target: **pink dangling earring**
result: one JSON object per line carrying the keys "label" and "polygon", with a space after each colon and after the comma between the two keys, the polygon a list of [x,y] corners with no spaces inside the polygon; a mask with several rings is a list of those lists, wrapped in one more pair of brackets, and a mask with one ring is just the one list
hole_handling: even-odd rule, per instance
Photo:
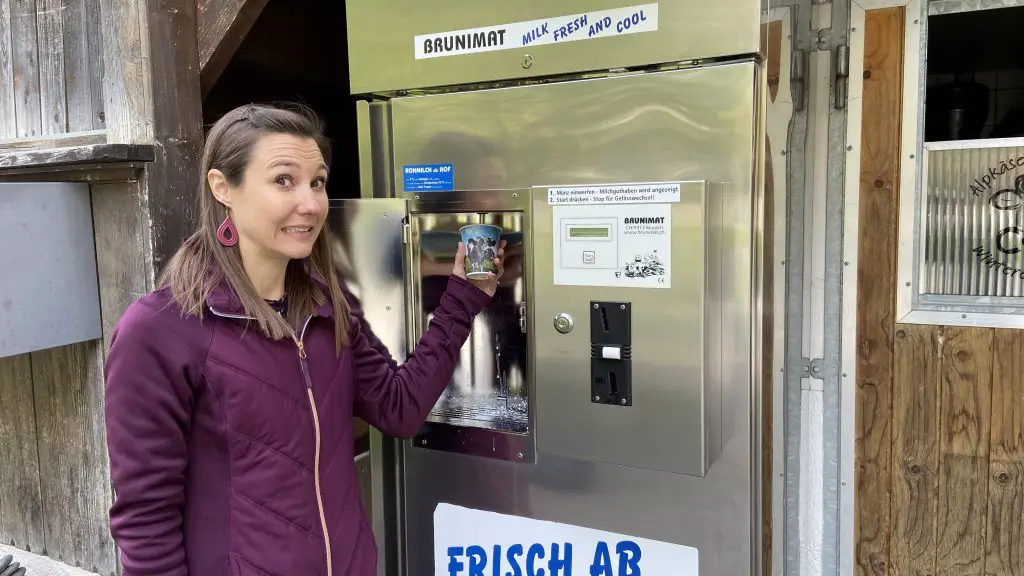
{"label": "pink dangling earring", "polygon": [[228,214],[216,232],[218,240],[223,246],[228,247],[236,245],[238,241],[237,231]]}

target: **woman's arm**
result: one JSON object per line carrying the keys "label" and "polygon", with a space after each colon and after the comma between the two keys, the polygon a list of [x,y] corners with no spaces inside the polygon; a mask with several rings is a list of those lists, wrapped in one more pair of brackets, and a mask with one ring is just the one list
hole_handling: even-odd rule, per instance
{"label": "woman's arm", "polygon": [[188,380],[193,377],[194,344],[183,331],[176,309],[160,309],[160,303],[149,304],[144,300],[130,305],[113,334],[106,364],[105,404],[106,434],[112,483],[116,498],[110,510],[110,531],[121,553],[124,576],[188,576],[182,532],[185,476],[187,461],[187,437],[190,426],[192,391]]}
{"label": "woman's arm", "polygon": [[414,351],[405,363],[397,367],[370,344],[359,322],[353,322],[350,331],[356,389],[355,414],[390,436],[408,438],[415,434],[449,382],[454,371],[460,351],[471,331],[473,319],[491,301],[492,293],[481,289],[454,273],[429,325]]}

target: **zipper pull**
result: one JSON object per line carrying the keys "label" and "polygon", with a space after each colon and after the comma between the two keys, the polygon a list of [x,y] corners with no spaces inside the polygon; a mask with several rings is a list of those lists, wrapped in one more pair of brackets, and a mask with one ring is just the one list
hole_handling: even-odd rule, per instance
{"label": "zipper pull", "polygon": [[304,345],[302,341],[296,340],[296,344],[298,348],[299,354],[300,359],[306,359],[307,357],[304,347]]}

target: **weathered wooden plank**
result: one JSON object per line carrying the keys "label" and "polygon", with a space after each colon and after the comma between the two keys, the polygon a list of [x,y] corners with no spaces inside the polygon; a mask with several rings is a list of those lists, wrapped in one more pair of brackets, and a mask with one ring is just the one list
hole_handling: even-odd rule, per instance
{"label": "weathered wooden plank", "polygon": [[65,90],[64,39],[61,0],[36,0],[36,20],[38,40],[40,103],[42,134],[58,134],[68,131],[66,94]]}
{"label": "weathered wooden plank", "polygon": [[14,82],[14,71],[13,64],[11,0],[0,0],[0,138],[13,138],[17,136]]}
{"label": "weathered wooden plank", "polygon": [[41,134],[42,124],[41,118],[39,64],[35,0],[11,0],[12,24],[11,38],[12,44],[15,100],[14,100],[17,125],[16,136],[33,136]]}
{"label": "weathered wooden plank", "polygon": [[268,0],[199,0],[198,5],[198,38],[202,93],[207,93],[219,77],[266,5]]}
{"label": "weathered wooden plank", "polygon": [[858,240],[857,372],[855,457],[857,470],[855,519],[857,534],[855,569],[857,576],[880,576],[886,573],[889,560],[891,472],[891,411],[893,376],[893,331],[899,167],[899,132],[901,105],[904,12],[902,7],[868,12],[865,18],[864,79],[860,180],[860,232]]}
{"label": "weathered wooden plank", "polygon": [[991,421],[992,329],[947,327],[942,366],[941,412],[939,422],[939,474],[937,508],[936,566],[934,573],[938,576],[964,576],[985,574],[985,530],[987,522],[987,491],[988,455]]}
{"label": "weathered wooden plank", "polygon": [[67,130],[72,132],[93,130],[97,119],[96,104],[93,100],[94,95],[92,74],[96,72],[91,65],[91,61],[98,57],[102,58],[102,53],[92,54],[91,48],[100,48],[98,43],[90,44],[90,21],[98,15],[91,17],[88,11],[92,9],[98,12],[98,6],[91,6],[84,0],[62,0],[64,62],[67,109]]}
{"label": "weathered wooden plank", "polygon": [[7,152],[0,151],[0,175],[4,174],[2,169],[34,166],[59,166],[88,162],[99,163],[97,162],[153,161],[154,157],[153,147],[146,145],[118,144],[101,144],[103,145],[77,146],[56,149],[19,151]]}
{"label": "weathered wooden plank", "polygon": [[103,423],[103,401],[102,342],[96,340],[32,353],[32,371],[34,384],[40,468],[43,472],[40,479],[47,555],[67,564],[106,574],[114,573],[116,566],[115,548],[108,530],[108,510],[113,498],[110,482]]}
{"label": "weathered wooden plank", "polygon": [[87,50],[89,57],[89,72],[92,110],[91,108],[92,129],[105,129],[105,119],[103,85],[105,73],[103,54],[104,49],[103,42],[101,18],[103,11],[101,7],[101,0],[82,0],[85,6],[87,30]]}
{"label": "weathered wooden plank", "polygon": [[144,35],[149,34],[139,10],[147,7],[149,3],[136,0],[104,0],[101,27],[101,31],[104,72],[103,79],[103,108],[109,142],[124,143],[151,143],[152,133],[148,121],[151,113],[152,99],[147,89],[149,69],[146,65],[150,55],[144,51]]}
{"label": "weathered wooden plank", "polygon": [[41,551],[45,548],[40,487],[40,477],[34,408],[31,358],[28,354],[0,359],[0,405],[3,409],[4,417],[0,419],[0,444],[3,448],[3,460],[0,464],[0,542],[29,550]]}
{"label": "weathered wooden plank", "polygon": [[1024,576],[1024,330],[998,330],[994,332],[993,355],[992,409],[990,459],[988,488],[989,492],[985,570],[987,574],[1003,576]]}
{"label": "weathered wooden plank", "polygon": [[174,102],[174,106],[158,105],[153,110],[153,135],[162,152],[145,174],[152,227],[152,254],[157,275],[186,238],[194,231],[196,223],[195,197],[198,183],[202,141],[202,107],[199,79],[195,73],[198,67],[196,0],[147,0],[149,35],[152,45],[162,47],[151,52],[152,91],[156,102]]}
{"label": "weathered wooden plank", "polygon": [[889,568],[890,576],[916,576],[935,573],[936,502],[939,460],[938,445],[940,398],[942,387],[941,360],[945,334],[940,326],[898,325],[895,332],[893,409],[892,504],[893,521]]}
{"label": "weathered wooden plank", "polygon": [[98,273],[100,281],[99,288],[104,347],[109,346],[113,328],[130,303],[153,288],[154,278],[149,240],[150,232],[142,181],[130,183],[94,185],[90,187],[92,202]]}
{"label": "weathered wooden plank", "polygon": [[0,139],[0,153],[15,150],[31,150],[60,148],[64,147],[102,144],[106,143],[106,133],[102,129],[77,132],[21,138],[7,139]]}

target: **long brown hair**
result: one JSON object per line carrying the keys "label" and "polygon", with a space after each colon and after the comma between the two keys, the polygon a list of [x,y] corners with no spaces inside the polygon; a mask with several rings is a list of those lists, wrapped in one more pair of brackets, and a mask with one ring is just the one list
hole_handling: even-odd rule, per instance
{"label": "long brown hair", "polygon": [[[285,287],[288,303],[284,317],[276,312],[257,292],[244,269],[238,247],[225,247],[217,239],[217,230],[227,215],[227,209],[214,198],[206,175],[212,169],[220,170],[232,186],[240,185],[257,141],[265,135],[284,134],[315,140],[327,165],[331,159],[330,144],[324,133],[323,123],[312,110],[299,104],[263,105],[253,104],[239,107],[227,113],[212,126],[206,138],[202,161],[198,203],[198,230],[187,239],[169,262],[160,279],[160,285],[170,285],[175,301],[186,315],[202,318],[206,300],[219,283],[226,281],[237,295],[247,315],[253,318],[265,336],[276,340],[293,336],[298,325],[329,297],[333,311],[337,353],[348,343],[349,307],[341,291],[333,261],[331,232],[325,222],[308,258],[289,262],[285,279]],[[328,295],[324,294],[317,279],[327,287]]]}

